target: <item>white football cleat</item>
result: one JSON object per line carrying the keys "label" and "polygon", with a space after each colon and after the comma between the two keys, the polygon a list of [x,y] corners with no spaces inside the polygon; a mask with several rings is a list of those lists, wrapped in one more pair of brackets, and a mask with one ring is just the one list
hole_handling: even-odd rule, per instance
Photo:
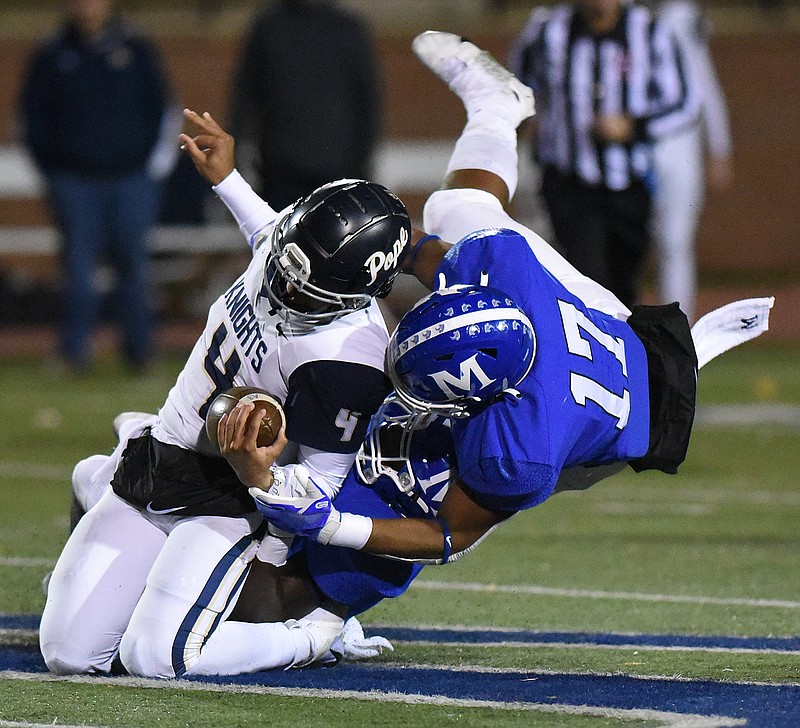
{"label": "white football cleat", "polygon": [[[490,110],[500,111],[501,115],[514,123],[515,127],[534,114],[535,104],[532,90],[518,79],[490,54],[455,34],[437,31],[426,31],[417,36],[412,43],[412,48],[417,57],[453,90],[464,103],[468,116],[477,111]],[[501,109],[509,112],[503,114]]]}

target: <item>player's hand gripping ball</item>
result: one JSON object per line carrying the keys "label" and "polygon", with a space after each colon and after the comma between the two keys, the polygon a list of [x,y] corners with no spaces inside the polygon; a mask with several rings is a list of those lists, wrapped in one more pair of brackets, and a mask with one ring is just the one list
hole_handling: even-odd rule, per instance
{"label": "player's hand gripping ball", "polygon": [[267,447],[275,441],[282,426],[286,425],[285,414],[282,407],[277,399],[260,388],[240,386],[232,388],[215,397],[208,411],[205,422],[206,434],[215,447],[219,450],[218,435],[218,428],[219,422],[223,415],[230,412],[240,401],[247,403],[251,402],[255,404],[256,409],[263,409],[265,413],[257,439],[257,446],[262,447]]}

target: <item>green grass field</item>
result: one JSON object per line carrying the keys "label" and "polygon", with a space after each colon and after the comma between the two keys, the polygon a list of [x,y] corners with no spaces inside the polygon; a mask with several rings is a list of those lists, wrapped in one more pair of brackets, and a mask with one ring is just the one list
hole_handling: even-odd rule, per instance
{"label": "green grass field", "polygon": [[[427,568],[406,595],[376,606],[361,619],[368,632],[379,633],[382,625],[484,626],[546,631],[791,637],[800,635],[800,365],[800,346],[769,343],[768,335],[712,362],[700,372],[700,406],[688,458],[678,476],[626,472],[583,493],[563,494],[508,521],[471,555],[453,565]],[[83,378],[57,378],[37,361],[0,361],[0,614],[33,614],[43,607],[41,582],[66,540],[70,469],[79,458],[114,447],[111,419],[121,410],[155,410],[164,399],[182,362],[176,358],[165,361],[147,379],[130,379],[112,362],[105,362],[96,374]],[[128,686],[100,681],[38,681],[0,674],[0,726],[20,723],[123,726],[384,725],[574,726],[661,725],[657,721],[595,716],[536,714],[508,706],[504,709],[224,692]],[[377,664],[467,666],[593,674],[673,676],[696,679],[800,684],[800,658],[793,654],[756,654],[724,651],[605,648],[579,646],[437,645],[395,642],[395,653],[378,658]],[[7,634],[1,642],[30,639]]]}

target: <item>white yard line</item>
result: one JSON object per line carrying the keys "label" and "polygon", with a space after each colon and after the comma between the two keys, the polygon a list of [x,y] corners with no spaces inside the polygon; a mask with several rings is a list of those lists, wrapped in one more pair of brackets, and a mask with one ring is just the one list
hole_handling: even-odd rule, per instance
{"label": "white yard line", "polygon": [[706,503],[673,503],[667,502],[657,503],[650,501],[643,503],[634,503],[627,501],[605,500],[599,500],[593,506],[593,510],[610,515],[643,515],[654,516],[658,515],[675,516],[702,517],[712,515],[719,508],[719,503],[710,504]]}
{"label": "white yard line", "polygon": [[[410,589],[425,589],[435,591],[456,591],[477,592],[489,594],[528,594],[578,599],[607,599],[611,600],[668,603],[703,604],[725,606],[736,606],[790,609],[800,609],[800,601],[727,597],[709,597],[705,596],[594,590],[570,589],[537,585],[501,585],[490,583],[458,582],[448,582],[420,578],[411,583]],[[28,557],[9,556],[0,558],[0,566],[29,568],[54,566],[54,559]]]}
{"label": "white yard line", "polygon": [[725,404],[698,406],[694,425],[702,427],[718,427],[723,426],[750,427],[760,425],[779,425],[794,428],[800,428],[800,406],[788,404],[774,403],[744,403],[740,404]]}
{"label": "white yard line", "polygon": [[509,711],[526,711],[555,714],[592,716],[624,720],[659,721],[658,728],[725,728],[747,725],[747,720],[724,716],[711,716],[641,709],[618,709],[584,705],[548,704],[490,701],[452,698],[420,694],[408,694],[391,692],[342,690],[341,691],[240,685],[218,685],[203,683],[188,683],[138,678],[83,676],[59,677],[51,675],[4,671],[0,671],[0,679],[13,679],[33,681],[60,681],[97,684],[106,683],[122,687],[153,687],[191,691],[227,692],[329,699],[351,699],[378,702],[389,702],[413,705],[437,705],[467,708],[484,708]]}
{"label": "white yard line", "polygon": [[500,585],[492,584],[438,581],[419,578],[411,584],[410,589],[424,589],[442,591],[461,591],[504,594],[533,594],[547,596],[583,599],[607,599],[625,601],[660,602],[673,603],[704,604],[729,606],[765,607],[789,609],[800,609],[800,601],[712,597],[686,595],[571,589],[558,588],[535,585]]}
{"label": "white yard line", "polygon": [[[483,647],[534,649],[550,648],[559,649],[570,649],[574,648],[587,649],[663,652],[661,651],[717,653],[789,655],[799,655],[800,651],[763,648],[749,648],[702,646],[660,645],[632,643],[620,644],[609,644],[592,642],[510,641],[497,640],[499,641],[483,641],[475,643],[456,641],[434,641],[437,646],[456,648],[473,647]],[[397,645],[420,646],[429,646],[434,643],[430,640],[415,640],[393,639],[392,644]],[[380,632],[380,627],[375,627],[374,632]]]}
{"label": "white yard line", "polygon": [[0,477],[11,478],[65,482],[70,483],[73,468],[45,463],[20,461],[0,461]]}
{"label": "white yard line", "polygon": [[[422,663],[413,665],[416,669],[437,670],[456,672],[474,672],[527,675],[534,674],[533,680],[536,675],[559,676],[567,675],[574,676],[582,676],[589,675],[603,677],[611,677],[620,676],[619,672],[535,669],[507,667],[491,667],[467,664],[455,665],[433,664]],[[706,681],[708,678],[701,678],[685,677],[681,675],[667,675],[631,674],[625,676],[635,680],[674,682],[689,683]],[[787,687],[798,687],[798,682],[778,682],[738,680],[734,681],[725,681],[725,684],[742,686]],[[403,667],[403,663],[386,662],[382,664],[387,667]]]}
{"label": "white yard line", "polygon": [[58,728],[102,728],[99,726],[93,726],[86,724],[82,724],[79,726],[72,726],[60,724],[48,723],[35,723],[12,721],[8,721],[0,719],[0,728],[53,728],[55,725]]}
{"label": "white yard line", "polygon": [[20,556],[2,556],[0,559],[0,566],[13,567],[32,568],[53,567],[55,564],[55,559],[51,558],[28,557]]}
{"label": "white yard line", "polygon": [[0,645],[8,644],[9,642],[14,643],[32,641],[38,641],[38,629],[0,629]]}
{"label": "white yard line", "polygon": [[[721,487],[710,487],[706,485],[691,485],[691,480],[700,483],[707,482],[712,479],[678,475],[681,485],[676,481],[671,482],[669,489],[665,489],[662,481],[655,485],[647,483],[637,483],[636,499],[644,507],[648,504],[663,508],[687,506],[716,507],[720,505],[750,505],[800,507],[800,492],[781,492],[750,489],[751,480],[747,478],[728,479]],[[610,504],[619,503],[621,498],[630,497],[607,491],[614,487],[613,479],[608,481],[608,488],[587,491],[588,496],[600,505],[604,503]]]}

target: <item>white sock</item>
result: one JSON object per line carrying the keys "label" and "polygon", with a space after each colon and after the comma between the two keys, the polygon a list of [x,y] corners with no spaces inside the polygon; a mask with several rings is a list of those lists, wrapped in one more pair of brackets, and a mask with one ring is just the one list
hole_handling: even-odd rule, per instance
{"label": "white sock", "polygon": [[306,620],[316,622],[324,625],[329,628],[341,630],[344,625],[344,620],[340,617],[322,607],[317,607],[310,613],[303,618]]}
{"label": "white sock", "polygon": [[509,199],[513,198],[518,182],[518,155],[516,130],[511,124],[492,114],[481,112],[475,114],[467,123],[455,145],[446,170],[447,175],[457,170],[474,169],[485,170],[494,173],[504,181],[509,191]]}
{"label": "white sock", "polygon": [[500,74],[499,81],[496,73],[488,72],[486,70],[467,66],[462,72],[456,74],[448,85],[451,90],[460,98],[465,108],[469,120],[473,119],[478,113],[486,112],[506,121],[515,129],[519,124],[520,103],[512,91],[508,89],[507,84],[514,77],[499,65],[497,69]]}
{"label": "white sock", "polygon": [[[214,632],[203,647],[199,659],[188,669],[186,674],[196,675],[239,674],[279,668],[285,669],[297,664],[303,664],[315,657],[320,648],[311,632],[303,629],[291,628],[291,623],[252,623],[224,621]],[[322,608],[317,608],[303,619],[322,625],[332,632],[339,633],[343,627],[345,620]]]}
{"label": "white sock", "polygon": [[298,644],[296,637],[285,623],[250,623],[226,621],[218,627],[203,647],[199,658],[186,673],[193,675],[239,674],[291,666],[296,661],[297,653],[308,653],[308,644]]}
{"label": "white sock", "polygon": [[295,623],[295,628],[290,630],[291,637],[295,640],[296,650],[294,659],[291,666],[304,666],[322,658],[328,651],[332,643],[341,633],[344,627],[344,619],[319,606],[300,620]]}

